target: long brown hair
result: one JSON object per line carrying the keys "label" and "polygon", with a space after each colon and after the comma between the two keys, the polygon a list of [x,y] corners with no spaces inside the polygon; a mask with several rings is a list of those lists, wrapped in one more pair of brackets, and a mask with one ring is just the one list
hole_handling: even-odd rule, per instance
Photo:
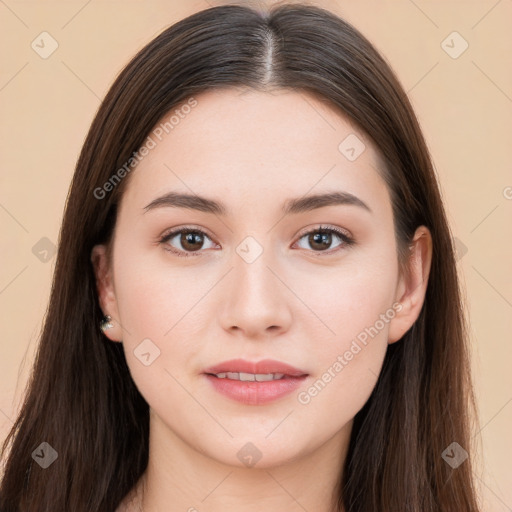
{"label": "long brown hair", "polygon": [[[424,224],[432,232],[433,258],[426,296],[419,318],[399,342],[389,345],[381,374],[370,398],[355,418],[347,457],[337,491],[337,508],[349,512],[466,512],[478,510],[470,458],[454,469],[441,455],[454,441],[471,454],[470,431],[475,405],[470,377],[466,328],[460,296],[454,250],[431,159],[410,102],[392,70],[368,40],[352,26],[327,10],[307,5],[281,4],[262,12],[238,4],[205,9],[169,27],[143,48],[120,73],[96,114],[77,163],[65,210],[50,301],[35,362],[19,416],[3,445],[5,469],[0,489],[1,512],[112,512],[140,478],[148,463],[149,408],[131,378],[120,343],[108,343],[98,328],[101,317],[90,254],[94,244],[109,242],[116,219],[116,209],[130,176],[126,176],[100,199],[97,192],[132,156],[162,117],[187,99],[210,89],[239,86],[265,91],[276,88],[310,92],[353,121],[373,141],[381,159],[380,169],[391,194],[400,263],[417,227]],[[43,470],[31,455],[45,441],[59,454],[56,462]]]}

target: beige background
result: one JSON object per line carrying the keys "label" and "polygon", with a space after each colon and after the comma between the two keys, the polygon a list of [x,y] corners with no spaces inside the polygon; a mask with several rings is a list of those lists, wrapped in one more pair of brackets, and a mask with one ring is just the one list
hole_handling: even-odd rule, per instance
{"label": "beige background", "polygon": [[[474,374],[479,403],[480,423],[475,441],[481,440],[483,456],[476,459],[475,477],[482,494],[483,510],[493,512],[512,511],[511,431],[512,415],[511,329],[512,307],[511,239],[512,187],[511,159],[512,69],[511,0],[451,1],[402,0],[384,1],[337,1],[309,2],[335,10],[362,31],[376,45],[396,71],[414,105],[434,159],[460,255],[458,263],[467,296],[471,325]],[[0,440],[4,439],[18,408],[26,384],[48,298],[55,258],[51,256],[51,244],[57,241],[64,203],[78,153],[97,107],[118,71],[137,50],[177,19],[220,2],[194,1],[116,1],[112,0],[37,2],[7,0],[0,2],[2,63],[0,74],[1,147],[0,218],[1,233],[0,304],[2,327],[0,370]],[[59,43],[56,51],[44,60],[30,45],[45,30]],[[460,50],[464,39],[470,46],[455,60],[446,51]],[[449,36],[455,30],[463,39]],[[48,261],[41,261],[46,248]]]}

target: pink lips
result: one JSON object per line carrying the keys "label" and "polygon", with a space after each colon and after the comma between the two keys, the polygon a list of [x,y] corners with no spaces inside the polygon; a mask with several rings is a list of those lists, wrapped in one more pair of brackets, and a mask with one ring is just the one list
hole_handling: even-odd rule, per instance
{"label": "pink lips", "polygon": [[[216,391],[232,399],[247,405],[260,405],[274,401],[292,392],[303,383],[308,374],[301,370],[282,362],[271,360],[264,360],[257,362],[252,362],[240,359],[235,359],[218,364],[205,370],[204,374]],[[227,373],[272,374],[283,374],[282,378],[276,380],[254,381],[245,381],[232,379],[228,377],[220,378],[214,375]]]}
{"label": "pink lips", "polygon": [[264,360],[257,362],[252,362],[241,359],[235,359],[220,363],[205,370],[205,373],[214,374],[228,372],[240,372],[256,374],[282,373],[288,376],[296,377],[299,376],[307,375],[307,373],[288,364],[273,360]]}

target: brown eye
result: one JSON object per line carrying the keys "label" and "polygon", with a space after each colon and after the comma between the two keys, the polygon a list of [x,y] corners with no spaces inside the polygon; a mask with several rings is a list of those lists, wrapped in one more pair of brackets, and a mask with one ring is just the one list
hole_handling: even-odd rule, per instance
{"label": "brown eye", "polygon": [[[322,227],[308,232],[301,236],[298,243],[299,247],[305,249],[312,249],[313,252],[323,252],[332,249],[343,248],[351,245],[355,242],[349,235],[338,229],[332,228],[322,228]],[[306,240],[305,245],[301,245],[301,240]],[[332,245],[336,240],[340,241],[336,245]]]}
{"label": "brown eye", "polygon": [[322,232],[323,233],[316,232],[308,235],[308,242],[313,249],[325,250],[328,249],[332,242],[332,233]]}
{"label": "brown eye", "polygon": [[[183,229],[176,230],[164,236],[160,241],[164,246],[165,249],[180,256],[199,255],[201,250],[207,248],[212,248],[214,245],[206,233],[198,229],[182,228]],[[207,240],[211,245],[208,247],[204,247]],[[188,253],[199,253],[197,254],[186,254]]]}
{"label": "brown eye", "polygon": [[182,232],[179,239],[182,247],[185,250],[195,251],[201,249],[202,244],[204,243],[204,239],[203,235],[198,232]]}

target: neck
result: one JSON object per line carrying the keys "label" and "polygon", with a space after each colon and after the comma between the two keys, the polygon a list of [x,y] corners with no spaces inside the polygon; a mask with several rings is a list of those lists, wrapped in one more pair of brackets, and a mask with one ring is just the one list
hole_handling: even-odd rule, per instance
{"label": "neck", "polygon": [[298,454],[294,459],[264,464],[264,457],[252,467],[225,464],[198,451],[169,430],[161,420],[153,414],[150,425],[150,445],[148,467],[136,487],[138,505],[133,511],[157,512],[162,510],[196,512],[226,512],[235,511],[254,512],[262,510],[271,512],[315,510],[315,512],[337,512],[337,492],[352,426],[352,421],[322,445],[306,453]]}

